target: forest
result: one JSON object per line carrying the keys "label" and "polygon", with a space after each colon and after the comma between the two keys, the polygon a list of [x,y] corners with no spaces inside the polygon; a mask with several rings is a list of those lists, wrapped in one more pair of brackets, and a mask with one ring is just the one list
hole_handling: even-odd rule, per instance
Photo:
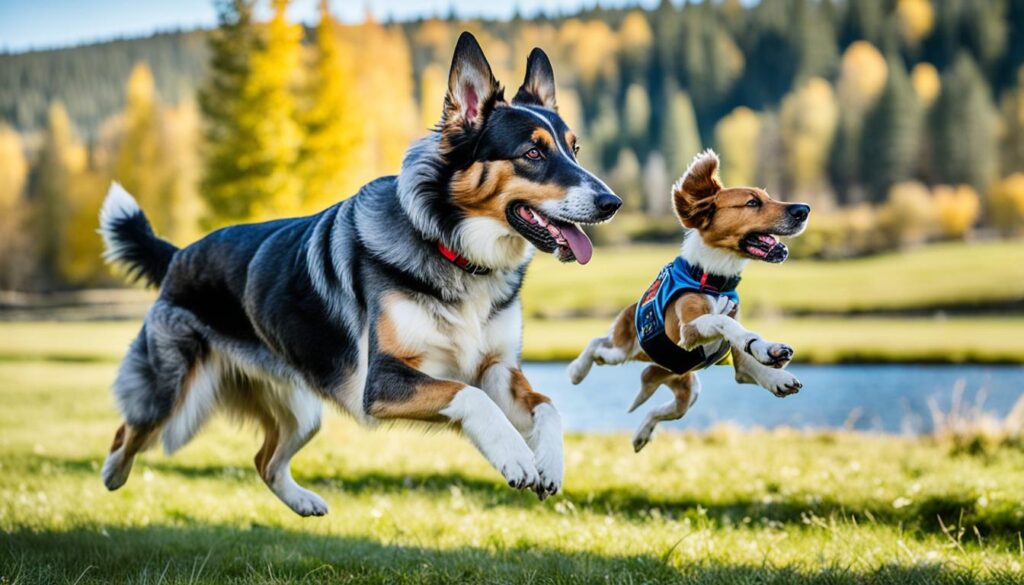
{"label": "forest", "polygon": [[112,285],[95,231],[99,204],[112,179],[137,196],[161,234],[182,245],[221,225],[314,212],[355,193],[364,182],[398,171],[408,143],[430,131],[439,118],[453,43],[463,29],[477,34],[500,82],[513,87],[520,81],[529,49],[542,46],[554,61],[560,113],[581,137],[583,163],[602,175],[627,203],[615,222],[594,229],[595,242],[609,245],[679,239],[680,229],[669,211],[669,187],[696,153],[709,146],[721,153],[725,183],[762,185],[780,199],[810,201],[816,212],[807,235],[793,242],[794,255],[812,258],[847,258],[945,240],[990,239],[1020,234],[1024,224],[1024,0],[889,0],[866,2],[831,0],[764,0],[751,6],[735,0],[675,3],[664,0],[654,10],[596,8],[573,14],[495,21],[464,21],[452,16],[407,22],[337,23],[322,1],[319,22],[307,27],[286,19],[287,0],[273,0],[270,19],[257,19],[253,0],[217,1],[221,24],[214,30],[178,31],[58,50],[0,54],[0,289],[39,291]]}

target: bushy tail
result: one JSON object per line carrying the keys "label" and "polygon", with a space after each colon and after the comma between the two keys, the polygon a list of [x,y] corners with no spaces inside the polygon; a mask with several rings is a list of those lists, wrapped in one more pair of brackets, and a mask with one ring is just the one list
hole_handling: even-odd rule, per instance
{"label": "bushy tail", "polygon": [[144,279],[151,286],[158,287],[166,275],[173,256],[179,249],[172,244],[155,236],[148,220],[136,201],[120,184],[113,182],[109,190],[100,212],[100,232],[105,244],[104,258],[108,263],[120,265],[125,268],[128,277],[132,282]]}

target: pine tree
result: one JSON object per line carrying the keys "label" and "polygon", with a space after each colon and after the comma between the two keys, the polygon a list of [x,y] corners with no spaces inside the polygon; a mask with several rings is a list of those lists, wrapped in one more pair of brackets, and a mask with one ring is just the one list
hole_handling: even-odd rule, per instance
{"label": "pine tree", "polygon": [[627,88],[622,117],[625,122],[625,128],[630,146],[638,156],[646,155],[647,142],[649,135],[649,128],[651,112],[650,100],[646,91],[642,85],[634,83]]}
{"label": "pine tree", "polygon": [[206,202],[209,214],[206,223],[216,226],[248,219],[252,213],[252,207],[261,194],[253,189],[250,178],[252,163],[246,151],[255,143],[255,129],[239,113],[247,105],[243,91],[249,82],[251,67],[250,58],[260,41],[253,22],[253,0],[221,0],[218,5],[219,27],[209,37],[210,62],[205,84],[198,96],[204,122],[204,145],[203,168],[200,191]]}
{"label": "pine tree", "polygon": [[940,94],[933,107],[929,117],[932,172],[938,182],[952,184],[967,183],[980,192],[986,191],[998,168],[998,154],[996,140],[996,114],[990,96],[989,89],[973,60],[967,53],[961,53],[952,67],[943,75]]}
{"label": "pine tree", "polygon": [[696,154],[702,150],[700,136],[695,113],[688,94],[671,86],[669,90],[671,95],[667,100],[667,106],[660,144],[660,152],[664,156],[669,176],[678,177],[685,171]]}
{"label": "pine tree", "polygon": [[265,40],[252,55],[250,75],[243,89],[243,106],[238,112],[243,125],[253,128],[253,142],[243,156],[251,161],[247,181],[254,197],[252,211],[254,219],[263,220],[298,213],[302,206],[300,181],[295,168],[302,139],[302,132],[297,120],[297,111],[294,93],[300,54],[301,27],[286,21],[287,0],[273,0],[273,15],[266,27]]}
{"label": "pine tree", "polygon": [[340,43],[336,24],[330,13],[327,0],[320,0],[320,21],[316,31],[315,55],[308,84],[308,106],[302,118],[305,134],[299,160],[300,174],[304,183],[303,198],[303,211],[312,212],[328,206],[355,193],[359,186],[365,167],[362,145],[363,135],[363,113],[356,85],[353,60],[349,48]]}
{"label": "pine tree", "polygon": [[38,157],[33,167],[30,183],[30,191],[33,207],[32,230],[38,253],[39,283],[48,288],[63,284],[66,280],[62,271],[68,250],[64,245],[71,209],[69,199],[74,176],[84,168],[85,158],[83,148],[77,143],[70,119],[64,106],[59,101],[52,104],[49,112],[48,123]]}
{"label": "pine tree", "polygon": [[868,188],[871,199],[877,202],[884,201],[892,184],[913,179],[918,162],[922,123],[922,109],[903,65],[894,58],[889,58],[887,85],[878,100],[866,117],[860,151],[861,165],[860,175]]}

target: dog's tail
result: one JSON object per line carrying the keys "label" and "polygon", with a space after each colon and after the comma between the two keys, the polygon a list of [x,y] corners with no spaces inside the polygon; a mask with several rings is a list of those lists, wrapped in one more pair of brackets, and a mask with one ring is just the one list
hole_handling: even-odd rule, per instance
{"label": "dog's tail", "polygon": [[108,263],[123,266],[130,281],[144,280],[151,286],[158,287],[166,275],[173,256],[179,250],[174,245],[156,236],[148,220],[136,201],[120,184],[114,181],[109,189],[100,212],[100,230],[105,246],[103,257]]}

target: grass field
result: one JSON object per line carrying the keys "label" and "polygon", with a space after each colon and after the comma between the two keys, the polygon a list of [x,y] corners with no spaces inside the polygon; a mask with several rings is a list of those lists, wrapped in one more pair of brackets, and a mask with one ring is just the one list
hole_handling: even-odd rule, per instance
{"label": "grass field", "polygon": [[[724,428],[702,435],[664,432],[640,455],[633,455],[626,435],[570,435],[566,444],[566,493],[542,503],[530,495],[510,490],[469,445],[450,432],[424,433],[420,429],[364,430],[339,415],[328,414],[322,432],[294,462],[297,478],[326,497],[332,512],[322,519],[299,519],[278,502],[256,477],[250,462],[258,446],[256,435],[216,422],[172,460],[154,451],[143,456],[123,490],[108,494],[99,480],[99,467],[117,423],[108,391],[114,364],[29,361],[0,363],[0,583],[565,583],[1021,583],[1024,567],[1024,449],[1004,446],[983,456],[953,455],[949,447],[933,440],[839,433],[737,432]],[[67,333],[58,342],[67,344],[78,333]]]}
{"label": "grass field", "polygon": [[[839,262],[789,261],[779,266],[753,262],[744,272],[740,291],[746,315],[777,311],[797,313],[833,312],[904,311],[944,307],[980,308],[995,303],[1021,302],[1024,298],[1024,240],[965,244],[940,244],[907,252]],[[530,268],[523,294],[525,311],[532,316],[574,316],[590,314],[613,314],[636,300],[660,269],[678,254],[678,246],[597,249],[593,259],[586,267],[562,265],[546,255],[539,255]]]}
{"label": "grass field", "polygon": [[[858,318],[798,317],[745,319],[745,325],[770,339],[788,342],[797,350],[797,361],[818,363],[859,362],[1024,363],[1024,316],[1009,317],[903,318]],[[74,362],[112,362],[120,360],[140,325],[134,320],[108,322],[0,322],[0,363],[39,360]],[[605,334],[612,319],[581,318],[577,319],[529,319],[524,325],[524,359],[536,361],[573,359],[592,337]]]}

